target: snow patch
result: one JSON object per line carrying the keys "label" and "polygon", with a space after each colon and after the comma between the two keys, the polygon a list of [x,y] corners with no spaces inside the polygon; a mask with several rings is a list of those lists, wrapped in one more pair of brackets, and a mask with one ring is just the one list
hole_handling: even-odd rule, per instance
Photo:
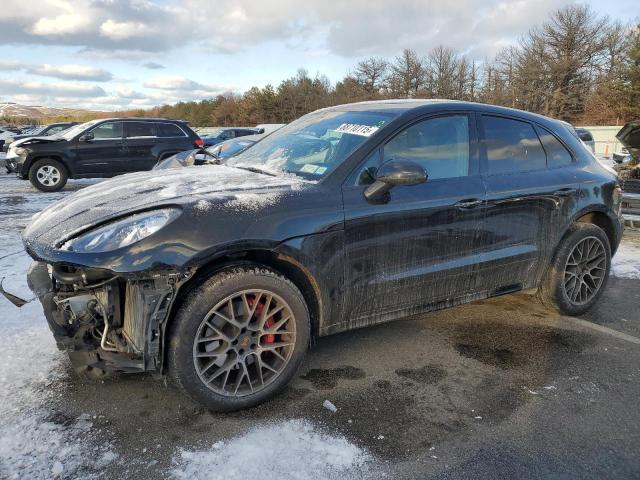
{"label": "snow patch", "polygon": [[615,277],[627,279],[640,279],[640,242],[624,238],[612,260],[611,273]]}
{"label": "snow patch", "polygon": [[227,442],[217,441],[209,449],[197,451],[181,450],[174,460],[174,466],[169,473],[175,479],[202,480],[242,480],[246,479],[279,480],[306,479],[329,480],[365,478],[371,457],[366,451],[347,441],[344,437],[330,435],[319,430],[308,422],[301,420],[290,420],[285,422],[251,430],[247,433]]}
{"label": "snow patch", "polygon": [[226,203],[226,206],[237,211],[257,211],[265,207],[272,206],[276,204],[281,197],[282,193],[271,192],[273,193],[245,193],[235,194],[231,200]]}
{"label": "snow patch", "polygon": [[[0,297],[0,335],[4,341],[0,352],[0,479],[92,478],[99,475],[101,469],[117,459],[109,445],[96,442],[92,432],[92,423],[86,414],[76,418],[65,418],[51,409],[63,392],[66,376],[64,355],[56,349],[54,340],[44,318],[41,305],[37,302],[32,302],[19,309]],[[4,287],[24,297],[30,296],[26,281],[26,272],[32,260],[24,253],[12,254],[23,250],[20,232],[34,210],[45,206],[60,197],[60,193],[50,194],[28,191],[21,192],[26,181],[7,182],[3,180],[2,199],[11,198],[16,205],[16,209],[4,209],[0,214],[0,277],[6,277]]]}

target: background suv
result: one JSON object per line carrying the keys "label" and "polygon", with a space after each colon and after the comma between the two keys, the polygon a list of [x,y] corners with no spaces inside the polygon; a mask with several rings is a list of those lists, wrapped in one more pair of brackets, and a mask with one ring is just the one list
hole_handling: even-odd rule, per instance
{"label": "background suv", "polygon": [[28,138],[12,144],[7,153],[7,163],[11,164],[19,178],[28,179],[37,188],[42,191],[56,191],[63,188],[68,178],[80,178],[111,177],[119,174],[138,171],[149,170],[160,160],[181,151],[202,146],[202,141],[194,131],[183,121],[158,118],[113,118],[96,120],[72,127],[58,136]]}

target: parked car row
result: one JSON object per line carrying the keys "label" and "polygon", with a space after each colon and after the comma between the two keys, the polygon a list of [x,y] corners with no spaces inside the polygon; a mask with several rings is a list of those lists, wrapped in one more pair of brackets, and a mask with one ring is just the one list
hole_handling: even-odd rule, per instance
{"label": "parked car row", "polygon": [[219,164],[228,159],[241,153],[252,146],[259,140],[265,136],[264,134],[253,135],[240,137],[219,143],[213,146],[207,148],[195,149],[179,153],[158,162],[153,168],[155,170],[162,170],[172,168],[180,168],[197,165],[215,164]]}
{"label": "parked car row", "polygon": [[[29,271],[29,284],[42,304],[54,337],[79,372],[97,377],[109,371],[169,373],[190,396],[210,409],[228,411],[254,406],[276,395],[294,377],[313,338],[499,295],[536,288],[539,299],[567,315],[582,314],[597,302],[606,285],[611,261],[622,237],[621,191],[615,174],[602,167],[572,129],[555,120],[513,109],[456,101],[393,100],[336,106],[306,115],[216,166],[137,173],[90,186],[37,214],[23,233],[27,251],[37,262]],[[177,147],[192,148],[195,137],[184,123],[157,119],[110,119],[71,128],[62,141],[33,139],[19,155],[19,173],[51,179],[51,169],[77,171],[95,156],[91,171],[105,164],[104,153],[91,150],[98,142],[112,141],[115,156],[125,148],[130,162],[139,139],[143,158],[151,138],[167,152]],[[160,132],[182,130],[185,143],[168,147]],[[55,153],[59,161],[45,160]]]}
{"label": "parked car row", "polygon": [[[113,118],[96,120],[82,124],[75,122],[51,124],[20,135],[12,134],[4,148],[6,155],[6,168],[9,173],[14,172],[20,178],[30,180],[35,187],[43,191],[56,191],[62,189],[69,178],[103,178],[136,171],[150,170],[156,166],[163,168],[201,164],[208,158],[218,162],[242,151],[252,145],[268,133],[282,127],[281,123],[261,125],[254,128],[239,128],[231,127],[217,129],[211,136],[199,137],[184,121],[158,118]],[[215,150],[202,150],[208,148]]]}

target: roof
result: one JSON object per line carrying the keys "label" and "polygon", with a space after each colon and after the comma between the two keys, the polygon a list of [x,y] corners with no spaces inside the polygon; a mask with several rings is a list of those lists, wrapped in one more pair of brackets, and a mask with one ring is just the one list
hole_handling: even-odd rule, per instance
{"label": "roof", "polygon": [[187,123],[187,121],[185,120],[167,118],[159,117],[111,117],[107,118],[101,118],[93,120],[95,121],[110,121],[123,120],[146,121],[167,121],[174,122]]}
{"label": "roof", "polygon": [[329,107],[329,111],[332,109],[344,111],[381,111],[400,114],[411,111],[416,110],[427,112],[430,110],[436,110],[440,107],[446,107],[446,110],[466,110],[488,112],[499,114],[519,116],[543,122],[555,122],[556,120],[537,114],[517,109],[474,102],[444,99],[392,99],[388,100],[380,100],[360,102]]}

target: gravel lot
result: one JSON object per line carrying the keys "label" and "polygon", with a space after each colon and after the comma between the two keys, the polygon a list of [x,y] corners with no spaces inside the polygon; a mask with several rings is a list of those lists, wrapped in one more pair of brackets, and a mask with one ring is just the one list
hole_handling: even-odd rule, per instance
{"label": "gravel lot", "polygon": [[[0,478],[266,478],[279,480],[305,478],[495,478],[640,478],[640,411],[637,406],[640,389],[640,235],[628,232],[614,264],[614,275],[598,307],[580,319],[562,317],[541,307],[527,295],[512,295],[321,339],[309,354],[302,371],[284,394],[259,408],[232,414],[211,414],[189,401],[170,385],[150,375],[120,377],[95,384],[82,383],[73,375],[64,356],[57,352],[39,306],[33,302],[19,310],[0,298],[0,332],[5,342],[0,354]],[[6,277],[5,288],[27,297],[24,274],[30,260],[20,251],[19,233],[35,211],[94,181],[71,181],[62,193],[42,194],[23,181],[0,175],[0,277]],[[335,414],[322,406],[327,399],[337,407]]]}

